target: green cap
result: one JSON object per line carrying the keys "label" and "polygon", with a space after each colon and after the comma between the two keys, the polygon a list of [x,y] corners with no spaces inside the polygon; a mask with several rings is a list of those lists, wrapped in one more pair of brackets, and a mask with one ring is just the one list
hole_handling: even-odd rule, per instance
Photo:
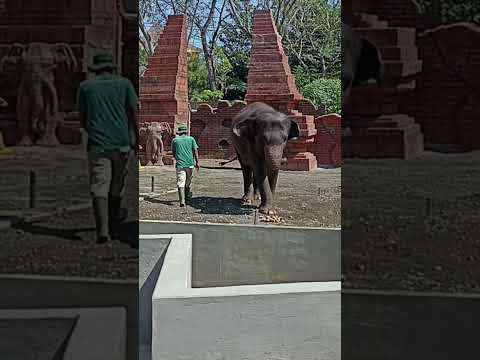
{"label": "green cap", "polygon": [[98,54],[100,55],[95,55],[93,58],[93,64],[88,67],[89,70],[93,72],[97,72],[102,70],[105,69],[116,69],[116,67],[114,64],[113,60],[113,56],[109,54]]}
{"label": "green cap", "polygon": [[177,128],[177,134],[181,134],[188,133],[188,129],[187,125],[183,124],[179,124]]}

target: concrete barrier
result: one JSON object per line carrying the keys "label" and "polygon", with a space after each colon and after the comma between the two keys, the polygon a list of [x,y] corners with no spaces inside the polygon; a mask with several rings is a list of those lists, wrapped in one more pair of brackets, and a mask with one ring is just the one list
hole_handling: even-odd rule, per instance
{"label": "concrete barrier", "polygon": [[164,257],[171,237],[167,236],[163,237],[159,237],[150,241],[140,241],[139,246],[139,324],[142,324],[139,328],[140,360],[151,358],[152,328],[152,298],[154,289],[163,264]]}
{"label": "concrete barrier", "polygon": [[[47,312],[53,309],[73,309],[100,308],[119,308],[126,312],[126,344],[122,344],[127,353],[127,359],[138,359],[138,281],[109,280],[75,277],[39,276],[15,275],[0,275],[0,287],[2,295],[0,297],[0,310],[16,311],[29,309],[33,309],[39,312]],[[100,344],[103,340],[99,337],[96,341]],[[89,346],[96,346],[92,342]],[[116,353],[117,349],[111,352]]]}
{"label": "concrete barrier", "polygon": [[[287,274],[294,281],[318,281],[339,280],[341,271],[341,229],[329,228],[304,227],[218,224],[196,223],[153,221],[140,221],[140,234],[144,235],[155,234],[192,234],[194,242],[194,251],[202,251],[206,246],[213,256],[234,256],[235,245],[240,242],[249,244],[242,244],[243,250],[243,256],[249,256],[251,263],[251,267],[240,272],[230,268],[230,272],[223,271],[221,275],[223,282],[228,281],[224,274],[229,274],[231,284],[238,284],[239,280],[261,283],[274,283]],[[214,279],[219,277],[219,271],[198,257],[193,257],[193,267],[194,273],[209,273],[208,279],[212,282],[211,286],[216,286]],[[307,258],[303,260],[307,266],[304,270],[284,267],[284,264],[289,264],[296,259],[300,260],[301,255]],[[276,276],[270,279],[265,272],[261,273],[259,271],[269,259],[277,259],[275,264],[269,264]],[[276,255],[265,253],[262,249],[277,250]],[[298,243],[305,246],[288,247],[283,244]],[[204,280],[199,279],[199,286],[209,286]],[[276,249],[272,244],[280,244]],[[249,254],[245,253],[246,249],[250,249]],[[314,274],[310,279],[307,274]],[[224,252],[228,250],[232,252],[229,254]],[[291,274],[292,270],[296,274]]]}
{"label": "concrete barrier", "polygon": [[[283,228],[272,227],[267,230],[263,227],[193,224],[182,224],[179,228],[167,223],[150,222],[141,224],[141,242],[171,238],[153,294],[153,310],[152,358],[156,360],[185,359],[256,359],[279,358],[310,360],[319,359],[340,359],[340,262],[340,245],[336,233],[329,229]],[[192,235],[172,234],[156,235],[151,233],[174,226],[177,231],[191,230]],[[331,253],[335,248],[336,254]]]}

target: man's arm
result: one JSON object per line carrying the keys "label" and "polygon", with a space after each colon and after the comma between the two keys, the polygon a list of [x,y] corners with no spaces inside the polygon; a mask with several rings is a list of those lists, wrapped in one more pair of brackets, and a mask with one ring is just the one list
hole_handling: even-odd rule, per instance
{"label": "man's arm", "polygon": [[131,141],[133,147],[138,151],[139,143],[139,136],[138,113],[138,98],[132,83],[127,78],[126,109],[127,115],[130,132],[130,136],[135,137]]}
{"label": "man's arm", "polygon": [[193,154],[195,162],[195,166],[199,171],[199,159],[198,150],[198,146],[194,138],[192,138],[193,140],[193,144],[192,142],[193,148]]}
{"label": "man's arm", "polygon": [[77,108],[79,112],[79,119],[82,130],[86,130],[87,117],[86,113],[86,109],[85,98],[83,92],[83,88],[80,86],[77,93]]}
{"label": "man's arm", "polygon": [[128,123],[130,131],[130,136],[134,138],[130,140],[133,146],[135,150],[138,150],[139,144],[138,137],[139,139],[139,129],[138,122],[137,107],[130,107],[128,108],[127,109],[127,113]]}

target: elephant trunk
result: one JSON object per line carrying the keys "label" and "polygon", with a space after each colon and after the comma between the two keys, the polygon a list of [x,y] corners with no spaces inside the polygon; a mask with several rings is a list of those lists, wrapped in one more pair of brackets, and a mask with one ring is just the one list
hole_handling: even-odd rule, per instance
{"label": "elephant trunk", "polygon": [[269,169],[274,170],[279,170],[281,166],[282,162],[283,152],[285,146],[286,145],[283,144],[279,145],[269,145],[265,147],[265,151],[264,152],[266,164]]}

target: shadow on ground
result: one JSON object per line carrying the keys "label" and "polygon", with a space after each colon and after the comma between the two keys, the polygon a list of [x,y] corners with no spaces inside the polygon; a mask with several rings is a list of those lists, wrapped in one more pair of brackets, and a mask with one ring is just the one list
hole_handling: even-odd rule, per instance
{"label": "shadow on ground", "polygon": [[94,231],[96,229],[91,227],[85,228],[65,229],[46,226],[28,222],[20,222],[11,226],[15,229],[32,234],[39,235],[45,235],[54,236],[65,239],[73,241],[81,241],[84,239],[78,234],[82,233]]}
{"label": "shadow on ground", "polygon": [[[13,225],[12,228],[34,235],[42,235],[53,236],[72,241],[81,241],[85,240],[79,234],[93,232],[97,229],[94,227],[77,228],[67,229],[41,225],[37,223],[24,222],[20,222]],[[138,249],[139,225],[137,221],[132,221],[114,225],[111,229],[113,238],[128,245],[133,248]]]}
{"label": "shadow on ground", "polygon": [[217,214],[240,215],[250,215],[255,207],[248,205],[244,205],[240,199],[228,197],[226,198],[204,196],[192,198],[189,202],[190,206],[200,211],[201,214],[209,214],[213,215]]}

